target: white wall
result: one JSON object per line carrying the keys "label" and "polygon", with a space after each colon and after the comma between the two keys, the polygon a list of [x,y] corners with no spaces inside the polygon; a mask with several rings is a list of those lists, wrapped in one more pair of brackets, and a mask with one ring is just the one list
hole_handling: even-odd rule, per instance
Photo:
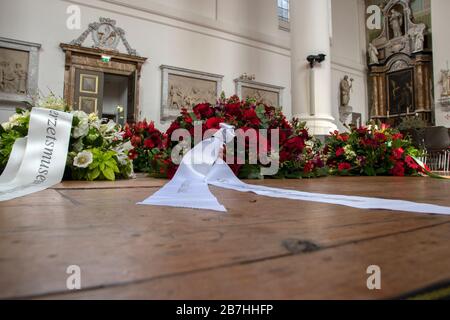
{"label": "white wall", "polygon": [[[70,30],[66,28],[67,6],[75,2],[58,0],[2,0],[0,12],[0,36],[43,44],[40,59],[39,88],[45,92],[49,88],[57,94],[63,95],[64,55],[58,44],[62,42],[69,42],[79,36],[90,22],[97,21],[101,15],[117,20],[117,24],[126,31],[128,41],[141,55],[150,58],[142,70],[140,98],[142,113],[141,117],[158,121],[160,117],[161,93],[161,74],[159,66],[165,64],[225,75],[223,87],[227,95],[232,95],[235,91],[233,80],[244,72],[255,73],[258,81],[286,87],[283,98],[286,112],[290,116],[290,63],[289,50],[279,43],[289,43],[289,34],[278,29],[275,1],[263,0],[251,11],[239,12],[238,0],[217,1],[217,8],[221,12],[216,18],[216,1],[189,0],[188,11],[182,11],[177,5],[188,2],[179,0],[159,1],[167,6],[163,8],[155,1],[118,1],[80,0],[75,3],[81,6],[82,20],[82,30]],[[264,35],[257,30],[264,22],[273,27],[272,35]],[[224,31],[232,22],[233,13],[237,22],[230,33]],[[259,25],[255,25],[255,17],[259,11],[266,16],[262,17]],[[185,18],[192,18],[195,23],[189,23],[177,18],[177,14]],[[205,2],[215,4],[213,9],[209,6],[204,7]],[[163,14],[150,9],[164,10],[168,10]],[[255,4],[256,0],[249,0],[248,5]],[[120,3],[130,3],[126,7]],[[277,38],[277,42],[272,42],[273,38]],[[264,8],[263,3],[270,6]],[[149,6],[156,3],[155,7]]]}
{"label": "white wall", "polygon": [[[448,16],[450,12],[450,1],[446,0],[431,0],[431,11],[433,35],[433,52],[435,83],[435,97],[436,101],[440,97],[441,91],[441,87],[438,83],[440,76],[442,70],[447,68],[447,63],[450,63],[450,44],[448,32]],[[436,102],[435,109],[436,125],[450,127],[450,107],[445,107]]]}
{"label": "white wall", "polygon": [[[129,43],[141,55],[149,58],[142,71],[140,97],[142,113],[140,117],[159,121],[161,100],[161,74],[159,66],[165,64],[224,75],[223,88],[228,96],[235,93],[233,80],[245,72],[256,75],[257,81],[286,87],[283,98],[286,116],[291,116],[290,36],[289,32],[279,30],[275,0],[79,0],[75,1],[57,0],[0,0],[0,36],[43,44],[40,54],[39,88],[46,93],[48,87],[57,94],[63,95],[64,55],[58,44],[76,39],[90,22],[97,21],[100,16],[116,19],[118,26],[124,29]],[[367,116],[367,105],[365,73],[362,51],[365,47],[361,20],[364,16],[361,0],[333,0],[333,36],[332,56],[334,109],[338,120],[339,81],[346,73],[356,80],[351,102],[357,112]],[[81,7],[81,30],[70,30],[66,28],[66,9],[72,3]]]}
{"label": "white wall", "polygon": [[340,130],[345,130],[339,119],[340,92],[339,87],[340,81],[347,75],[354,80],[350,103],[353,108],[353,112],[362,114],[362,121],[364,125],[368,118],[367,78],[366,55],[365,18],[365,5],[364,0],[332,0],[332,24],[333,28],[332,33],[332,93],[333,115]]}

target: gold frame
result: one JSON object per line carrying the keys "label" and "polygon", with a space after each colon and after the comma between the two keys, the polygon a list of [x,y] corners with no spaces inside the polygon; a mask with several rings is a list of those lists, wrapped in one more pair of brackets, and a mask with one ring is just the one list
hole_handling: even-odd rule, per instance
{"label": "gold frame", "polygon": [[94,101],[95,102],[94,106],[94,110],[93,113],[97,113],[98,111],[97,105],[98,103],[98,98],[94,97],[91,97],[79,96],[79,101],[78,110],[84,111],[86,110],[82,110],[82,99]]}
{"label": "gold frame", "polygon": [[[99,77],[96,75],[88,74],[84,74],[80,73],[80,85],[79,92],[81,93],[94,94],[98,94],[99,81]],[[95,91],[89,91],[83,90],[83,82],[85,78],[94,78],[95,80]]]}

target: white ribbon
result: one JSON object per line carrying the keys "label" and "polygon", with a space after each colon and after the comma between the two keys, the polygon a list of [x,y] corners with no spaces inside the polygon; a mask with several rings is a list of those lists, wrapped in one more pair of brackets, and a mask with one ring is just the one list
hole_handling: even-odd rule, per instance
{"label": "white ribbon", "polygon": [[222,147],[234,138],[234,128],[221,123],[221,129],[211,138],[201,142],[185,155],[179,168],[173,179],[153,195],[139,204],[149,205],[204,209],[226,212],[225,207],[220,204],[217,199],[209,190],[208,184],[218,187],[243,192],[252,192],[256,194],[269,197],[334,204],[363,209],[382,209],[396,211],[450,215],[450,208],[441,206],[398,200],[393,200],[353,196],[333,195],[311,193],[246,184],[238,179],[227,164],[219,156]]}
{"label": "white ribbon", "polygon": [[0,201],[4,201],[27,195],[36,192],[41,191],[61,182],[65,170],[72,126],[72,114],[54,110],[38,108],[33,108],[30,115],[28,137],[17,139],[14,145],[8,162],[3,173],[0,177]]}

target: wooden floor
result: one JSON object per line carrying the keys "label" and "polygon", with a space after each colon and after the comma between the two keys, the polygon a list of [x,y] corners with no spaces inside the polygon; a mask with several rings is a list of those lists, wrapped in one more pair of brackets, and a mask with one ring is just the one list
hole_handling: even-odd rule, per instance
{"label": "wooden floor", "polygon": [[[450,281],[450,216],[442,216],[371,210],[362,210],[333,205],[275,199],[214,188],[213,192],[230,211],[226,214],[204,211],[134,205],[159,189],[166,181],[141,179],[111,183],[92,183],[66,182],[53,189],[11,201],[0,203],[0,298],[71,299],[284,299],[368,299],[395,298],[429,286]],[[450,182],[423,178],[329,178],[299,181],[272,181],[256,182],[266,185],[314,192],[402,199],[450,206]],[[68,291],[66,287],[66,267],[77,264],[81,269],[81,291]],[[380,265],[382,273],[382,290],[368,291],[366,268],[371,265]]]}

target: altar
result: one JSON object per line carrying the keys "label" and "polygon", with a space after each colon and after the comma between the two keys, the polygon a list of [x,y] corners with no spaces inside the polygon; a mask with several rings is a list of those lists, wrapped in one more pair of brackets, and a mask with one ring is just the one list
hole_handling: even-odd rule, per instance
{"label": "altar", "polygon": [[[0,224],[0,298],[5,299],[217,299],[373,299],[413,297],[424,290],[428,292],[447,284],[450,277],[450,249],[448,245],[450,230],[450,217],[378,210],[362,210],[335,205],[270,198],[212,187],[211,191],[228,208],[228,213],[164,207],[136,206],[137,202],[156,191],[168,181],[138,176],[137,180],[122,180],[114,182],[83,182],[67,181],[47,190],[0,204],[1,217]],[[311,180],[276,180],[254,181],[249,183],[288,189],[334,194],[338,189],[341,194],[409,200],[449,206],[450,186],[447,181],[424,178],[364,177],[331,177]],[[369,290],[367,285],[370,275],[367,271],[370,266],[379,266],[381,273],[381,290]],[[81,290],[69,290],[67,284],[69,266],[79,266]]]}

